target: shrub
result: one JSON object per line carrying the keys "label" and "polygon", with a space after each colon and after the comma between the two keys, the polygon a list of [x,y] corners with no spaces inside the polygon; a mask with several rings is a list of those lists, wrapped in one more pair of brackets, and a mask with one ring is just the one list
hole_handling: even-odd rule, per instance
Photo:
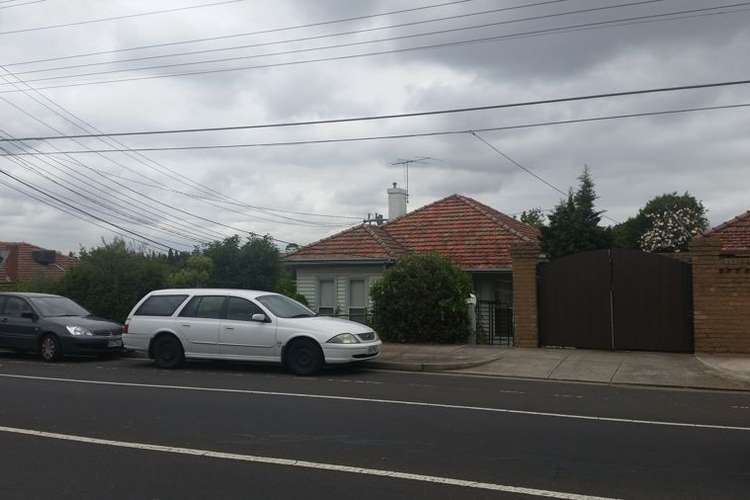
{"label": "shrub", "polygon": [[414,254],[403,258],[385,272],[383,278],[373,285],[372,296],[374,303],[374,326],[384,340],[396,342],[415,342],[458,343],[465,342],[469,334],[468,314],[466,299],[471,291],[471,282],[469,276],[447,259],[438,254]]}

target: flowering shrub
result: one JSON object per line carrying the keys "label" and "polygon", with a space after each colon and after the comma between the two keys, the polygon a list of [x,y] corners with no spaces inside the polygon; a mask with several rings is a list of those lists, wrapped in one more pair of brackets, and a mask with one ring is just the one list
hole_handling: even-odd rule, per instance
{"label": "flowering shrub", "polygon": [[686,207],[676,208],[651,214],[646,214],[652,226],[640,238],[640,246],[642,250],[652,252],[678,252],[685,249],[691,239],[701,233],[704,223],[702,214],[699,209]]}

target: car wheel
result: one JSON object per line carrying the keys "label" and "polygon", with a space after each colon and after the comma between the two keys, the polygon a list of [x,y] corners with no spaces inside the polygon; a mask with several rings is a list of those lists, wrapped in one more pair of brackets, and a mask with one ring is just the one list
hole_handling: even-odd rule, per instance
{"label": "car wheel", "polygon": [[62,357],[62,347],[60,341],[55,335],[49,334],[43,336],[40,343],[40,355],[45,362],[54,362],[60,360]]}
{"label": "car wheel", "polygon": [[159,368],[171,369],[180,366],[184,360],[184,352],[180,341],[176,338],[170,335],[165,335],[156,339],[153,349],[153,355],[155,363]]}
{"label": "car wheel", "polygon": [[293,342],[288,349],[285,358],[285,364],[290,371],[297,375],[311,375],[317,373],[324,366],[324,357],[319,345],[315,341],[302,339]]}

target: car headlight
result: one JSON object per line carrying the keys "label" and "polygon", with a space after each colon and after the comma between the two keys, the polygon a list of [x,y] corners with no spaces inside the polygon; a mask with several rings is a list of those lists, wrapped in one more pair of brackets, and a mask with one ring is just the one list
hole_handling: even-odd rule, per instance
{"label": "car headlight", "polygon": [[327,341],[327,343],[340,344],[353,344],[360,343],[359,339],[354,335],[350,333],[344,333],[337,335]]}
{"label": "car headlight", "polygon": [[66,326],[67,331],[72,335],[77,336],[92,336],[93,334],[91,331],[83,327],[77,326]]}

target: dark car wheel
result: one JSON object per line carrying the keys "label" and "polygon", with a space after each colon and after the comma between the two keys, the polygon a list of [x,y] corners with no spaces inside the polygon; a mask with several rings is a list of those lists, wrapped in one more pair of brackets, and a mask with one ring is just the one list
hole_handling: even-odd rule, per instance
{"label": "dark car wheel", "polygon": [[49,334],[43,336],[40,342],[40,355],[45,362],[54,362],[61,359],[63,353],[61,344],[59,340],[55,335]]}
{"label": "dark car wheel", "polygon": [[165,335],[157,339],[153,347],[153,355],[155,363],[158,367],[168,369],[175,368],[181,365],[184,360],[184,352],[180,341],[176,338],[170,335]]}
{"label": "dark car wheel", "polygon": [[285,358],[285,362],[288,369],[296,375],[311,375],[320,371],[324,364],[324,357],[319,345],[315,342],[311,340],[301,339],[293,342],[288,349]]}

